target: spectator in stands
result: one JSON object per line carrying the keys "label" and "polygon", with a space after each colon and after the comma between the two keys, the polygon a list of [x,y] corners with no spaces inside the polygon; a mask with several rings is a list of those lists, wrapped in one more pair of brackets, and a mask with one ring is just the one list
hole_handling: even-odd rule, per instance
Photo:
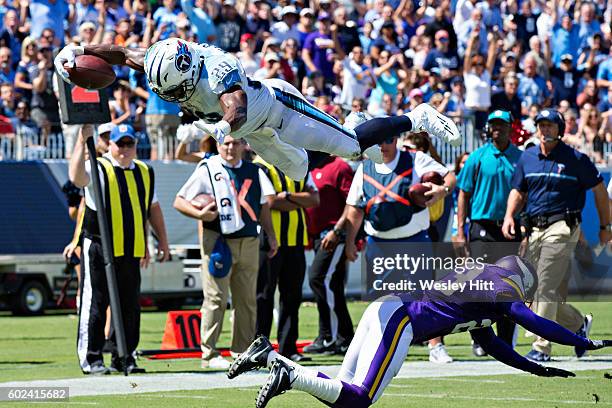
{"label": "spectator in stands", "polygon": [[27,27],[20,24],[19,17],[16,10],[8,10],[4,16],[3,21],[3,28],[0,32],[0,46],[7,47],[11,49],[13,55],[17,56],[21,55],[22,42],[28,33]]}
{"label": "spectator in stands", "polygon": [[35,40],[31,37],[26,37],[23,42],[22,47],[22,51],[14,81],[15,86],[15,90],[21,94],[22,98],[28,102],[31,100],[33,87],[32,83],[33,77],[33,70],[37,69],[38,61],[38,49]]}
{"label": "spectator in stands", "polygon": [[401,51],[399,47],[398,38],[397,33],[395,27],[395,23],[392,21],[387,21],[380,27],[380,32],[378,36],[371,45],[370,53],[373,58],[378,58],[380,52],[384,50],[388,51],[392,54],[399,54]]}
{"label": "spectator in stands", "polygon": [[270,33],[271,23],[271,15],[270,4],[266,1],[259,0],[249,4],[248,9],[248,13],[246,17],[245,30],[249,33],[255,35],[257,42],[257,50],[261,47],[262,42],[266,39],[267,33]]}
{"label": "spectator in stands", "polygon": [[344,107],[348,108],[354,98],[364,98],[375,85],[375,78],[372,74],[372,70],[364,64],[364,54],[363,49],[359,46],[354,46],[350,54],[342,61],[342,79],[343,77],[342,91],[339,102]]}
{"label": "spectator in stands", "polygon": [[525,57],[524,66],[524,72],[519,75],[519,82],[518,95],[521,100],[522,106],[522,113],[526,116],[528,107],[534,104],[545,106],[549,106],[551,99],[550,92],[545,80],[537,74],[537,60],[532,56]]}
{"label": "spectator in stands", "polygon": [[116,125],[122,124],[128,124],[133,125],[137,120],[136,116],[142,113],[142,107],[137,107],[130,101],[131,93],[130,83],[121,79],[114,87],[113,92],[113,98],[109,102],[109,106],[112,123]]}
{"label": "spectator in stands", "polygon": [[208,0],[181,0],[180,3],[183,11],[187,16],[193,26],[193,30],[196,35],[199,42],[205,42],[214,44],[217,38],[216,28],[211,16],[215,13],[214,4]]}
{"label": "spectator in stands", "polygon": [[368,107],[368,111],[371,115],[376,116],[380,115],[384,95],[388,94],[394,99],[398,93],[400,82],[404,80],[407,76],[406,71],[401,68],[404,58],[402,54],[391,54],[389,51],[385,50],[380,53],[378,60],[378,67],[374,68],[373,73],[376,80],[376,87],[371,91]]}
{"label": "spectator in stands", "polygon": [[[15,116],[10,120],[17,139],[21,139],[22,146],[26,148],[39,147],[41,146],[40,136],[40,128],[30,119],[30,110],[28,104],[23,101],[19,101],[15,107]],[[26,152],[25,159],[31,159]]]}
{"label": "spectator in stands", "polygon": [[464,98],[464,91],[463,82],[461,77],[456,77],[451,80],[450,97],[448,98],[447,109],[446,114],[456,119],[456,121],[463,116],[463,112],[465,111]]}
{"label": "spectator in stands", "polygon": [[87,22],[91,22],[93,23],[97,22],[99,13],[95,6],[94,7],[95,0],[79,0],[69,4],[70,13],[74,14],[73,21],[73,27],[80,27],[83,23]]}
{"label": "spectator in stands", "polygon": [[0,83],[6,82],[13,83],[15,76],[15,70],[13,69],[12,54],[11,49],[3,45],[0,49]]}
{"label": "spectator in stands", "polygon": [[217,28],[218,42],[219,47],[228,52],[236,52],[240,50],[239,44],[241,35],[245,32],[245,21],[236,9],[236,0],[223,0],[223,5],[221,11],[214,21]]}
{"label": "spectator in stands", "polygon": [[594,105],[590,104],[581,110],[581,116],[577,134],[578,140],[578,148],[580,151],[592,156],[596,163],[603,163],[603,145],[606,139],[605,136],[605,129],[601,127],[603,122],[600,114]]}
{"label": "spectator in stands", "polygon": [[484,56],[479,54],[473,55],[477,50],[476,46],[480,35],[477,29],[472,34],[468,43],[464,58],[463,75],[466,90],[465,101],[466,112],[474,116],[474,123],[475,129],[480,130],[484,129],[489,109],[491,105],[491,77],[496,56],[496,48],[497,39],[493,38],[490,45],[486,60]]}
{"label": "spectator in stands", "polygon": [[600,24],[596,17],[596,6],[592,3],[586,2],[581,4],[580,5],[580,14],[578,24],[578,35],[580,48],[584,48],[588,45],[588,41],[594,34],[601,34]]}
{"label": "spectator in stands", "polygon": [[363,26],[360,35],[360,42],[363,49],[365,53],[369,55],[371,50],[371,46],[373,42],[372,34],[373,32],[373,26],[371,22],[366,22]]}
{"label": "spectator in stands", "polygon": [[444,30],[442,31],[438,31],[435,35],[435,48],[430,51],[427,56],[423,66],[424,70],[428,71],[438,67],[442,81],[448,81],[459,74],[459,58],[455,49],[451,49],[450,46],[449,33]]}
{"label": "spectator in stands", "polygon": [[576,139],[578,134],[578,127],[577,114],[575,110],[570,108],[563,114],[565,119],[565,133],[563,141],[568,144],[577,149],[581,147],[581,143]]}
{"label": "spectator in stands", "polygon": [[281,15],[281,21],[274,23],[270,28],[270,34],[281,42],[291,38],[298,40],[300,37],[300,33],[297,26],[298,18],[298,12],[294,5],[289,5],[282,8],[280,15]]}
{"label": "spectator in stands", "polygon": [[438,32],[445,31],[448,35],[448,48],[452,50],[457,50],[457,36],[450,19],[448,17],[449,8],[450,2],[444,0],[435,10],[434,20],[427,24],[425,29],[425,33],[429,38],[433,43]]}
{"label": "spectator in stands", "polygon": [[[483,22],[488,31],[494,31],[502,29],[503,25],[502,11],[501,10],[500,3],[495,0],[488,0],[481,2],[477,5],[481,10],[483,14]],[[534,26],[535,26],[535,21],[533,22]]]}
{"label": "spectator in stands", "polygon": [[542,43],[537,35],[533,35],[529,40],[529,51],[523,56],[523,62],[525,58],[532,56],[535,60],[537,65],[537,73],[546,80],[549,78],[549,65],[548,61],[550,60],[549,55],[549,49],[545,44],[542,48]]}
{"label": "spectator in stands", "polygon": [[[29,2],[29,10],[31,26],[30,35],[36,38],[42,37],[45,29],[50,29],[54,34],[54,38],[58,39],[58,43],[53,45],[58,46],[63,44],[64,32],[64,21],[68,16],[68,5],[66,0],[24,0]],[[43,46],[41,43],[39,46]]]}
{"label": "spectator in stands", "polygon": [[552,56],[552,60],[555,65],[559,65],[561,61],[561,55],[571,54],[576,60],[580,47],[579,27],[573,24],[573,21],[569,14],[565,13],[561,14],[560,23],[557,20],[558,9],[557,4],[557,0],[555,0],[555,5],[553,8],[551,16],[553,23],[551,42]]}
{"label": "spectator in stands", "polygon": [[502,78],[503,90],[494,93],[491,98],[491,104],[490,111],[498,110],[509,111],[514,119],[521,119],[521,102],[517,94],[519,84],[519,80],[517,76],[514,72],[510,72]]}
{"label": "spectator in stands", "polygon": [[284,59],[293,74],[294,81],[293,82],[294,86],[299,89],[301,86],[306,75],[306,66],[304,62],[300,56],[299,49],[299,43],[297,40],[290,38],[283,43],[282,48],[284,52]]}
{"label": "spectator in stands", "polygon": [[39,50],[38,57],[39,61],[37,66],[31,71],[33,88],[32,92],[31,111],[32,118],[42,132],[41,137],[43,147],[48,136],[52,132],[59,132],[61,128],[58,106],[58,102],[53,91],[53,83],[52,79],[54,74],[53,60],[53,56],[51,48],[44,48]]}
{"label": "spectator in stands", "polygon": [[559,105],[562,100],[572,101],[574,102],[569,104],[573,107],[577,107],[577,92],[580,79],[582,75],[582,71],[574,67],[573,62],[573,58],[571,54],[566,54],[561,57],[561,62],[558,68],[554,66],[550,68],[551,81],[553,86],[553,105]]}
{"label": "spectator in stands", "polygon": [[253,79],[260,81],[266,79],[275,78],[284,79],[281,66],[280,57],[276,52],[268,51],[264,57],[265,62],[264,66],[258,69],[253,75]]}
{"label": "spectator in stands", "polygon": [[477,52],[483,55],[487,54],[489,44],[487,37],[487,31],[482,20],[482,11],[478,8],[474,8],[471,14],[471,18],[464,24],[463,24],[461,29],[457,31],[458,41],[458,52],[459,56],[463,56],[467,54],[468,42],[473,41],[472,50],[473,52]]}
{"label": "spectator in stands", "polygon": [[241,50],[236,55],[240,61],[247,75],[253,75],[260,68],[261,64],[261,56],[255,53],[256,41],[255,36],[250,33],[246,33],[241,36],[240,42],[240,46]]}
{"label": "spectator in stands", "polygon": [[300,12],[299,17],[299,21],[297,27],[300,34],[299,44],[301,48],[304,44],[307,36],[313,31],[313,27],[315,19],[314,11],[310,8],[303,8]]}
{"label": "spectator in stands", "polygon": [[517,39],[526,47],[531,40],[531,38],[537,34],[537,27],[536,23],[539,16],[540,15],[533,12],[531,1],[522,1],[520,6],[521,8],[520,13],[517,13],[511,16],[512,21],[517,27]]}
{"label": "spectator in stands", "polygon": [[357,28],[356,23],[347,19],[348,12],[346,8],[341,6],[335,9],[333,13],[333,22],[337,27],[337,38],[345,54],[349,54],[354,48],[361,45]]}
{"label": "spectator in stands", "polygon": [[598,110],[603,114],[607,114],[605,113],[611,114],[612,112],[608,112],[612,110],[612,86],[610,86],[607,90],[607,92],[606,97],[601,100],[597,106]]}
{"label": "spectator in stands", "polygon": [[582,107],[587,103],[595,106],[599,103],[599,98],[598,94],[595,80],[589,79],[586,83],[582,92],[579,93],[576,98],[576,103],[578,107]]}
{"label": "spectator in stands", "polygon": [[[170,37],[172,33],[176,31],[176,23],[178,12],[176,9],[176,0],[163,0],[163,6],[158,8],[153,15],[153,17],[155,24],[161,32],[160,38],[158,39],[163,40]],[[116,21],[119,22],[120,20]]]}
{"label": "spectator in stands", "polygon": [[0,84],[0,115],[6,117],[11,118],[15,116],[15,107],[16,101],[14,89],[12,83],[4,82]]}
{"label": "spectator in stands", "polygon": [[[209,135],[204,134],[204,132],[191,124],[185,124],[179,126],[177,130],[177,139],[179,142],[175,155],[175,159],[192,163],[198,163],[202,160],[210,157],[218,153],[216,144],[214,139]],[[198,150],[193,152],[190,148],[194,145],[194,141],[198,146]]]}
{"label": "spectator in stands", "polygon": [[334,32],[331,31],[331,18],[329,14],[325,12],[320,12],[318,19],[318,30],[308,35],[305,40],[302,51],[302,57],[309,73],[316,71],[320,71],[327,82],[334,82],[335,78],[333,72],[333,54],[335,53],[338,58],[344,58],[344,53],[337,39],[337,25]]}
{"label": "spectator in stands", "polygon": [[[253,164],[242,160],[245,144],[227,135],[222,144],[218,144],[219,155],[212,158],[204,165],[198,167],[177,194],[174,205],[177,210],[188,217],[204,221],[201,252],[202,258],[202,269],[201,273],[204,301],[202,305],[201,342],[203,368],[227,369],[231,364],[221,356],[217,348],[217,341],[220,335],[230,289],[234,308],[230,351],[234,357],[245,351],[255,335],[256,309],[256,286],[259,261],[259,249],[258,228],[260,224],[267,235],[270,249],[267,255],[270,259],[275,255],[278,247],[270,215],[268,200],[275,195],[273,186],[263,171]],[[190,203],[199,194],[221,194],[221,190],[233,195],[232,201],[237,203],[237,191],[246,191],[243,203],[228,212],[213,202],[199,209]],[[219,211],[225,211],[225,220],[228,215],[241,217],[244,226],[220,221]],[[226,173],[224,177],[215,180],[214,185],[210,175],[211,171]],[[250,187],[244,187],[247,179],[251,181]]]}
{"label": "spectator in stands", "polygon": [[42,33],[38,39],[38,45],[39,49],[48,48],[55,49],[58,45],[56,44],[60,43],[53,30],[49,28],[43,28]]}

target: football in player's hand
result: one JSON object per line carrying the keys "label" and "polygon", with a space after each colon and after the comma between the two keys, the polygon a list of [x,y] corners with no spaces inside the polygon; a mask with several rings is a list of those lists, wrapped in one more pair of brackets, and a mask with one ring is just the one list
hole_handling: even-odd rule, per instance
{"label": "football in player's hand", "polygon": [[210,203],[215,201],[215,197],[213,195],[205,194],[199,194],[190,201],[191,205],[199,209],[201,209],[205,207]]}
{"label": "football in player's hand", "polygon": [[433,184],[439,185],[443,185],[444,181],[442,176],[439,173],[432,171],[426,173],[421,176],[421,181],[422,183],[429,182]]}
{"label": "football in player's hand", "polygon": [[69,74],[69,79],[77,86],[87,89],[101,89],[109,86],[115,81],[116,77],[111,65],[102,59],[92,55],[78,55],[75,59],[75,67],[66,67],[66,70]]}
{"label": "football in player's hand", "polygon": [[408,197],[412,204],[421,207],[426,207],[425,203],[431,198],[425,195],[425,193],[431,190],[431,187],[425,185],[421,183],[418,183],[411,186],[408,193]]}

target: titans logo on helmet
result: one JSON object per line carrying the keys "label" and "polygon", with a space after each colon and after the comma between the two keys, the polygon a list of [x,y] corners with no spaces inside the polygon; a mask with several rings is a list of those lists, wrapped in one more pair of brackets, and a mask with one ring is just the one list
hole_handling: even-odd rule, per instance
{"label": "titans logo on helmet", "polygon": [[190,70],[192,59],[192,55],[188,47],[184,42],[178,41],[177,49],[177,53],[175,57],[175,66],[178,70],[182,72],[186,72]]}

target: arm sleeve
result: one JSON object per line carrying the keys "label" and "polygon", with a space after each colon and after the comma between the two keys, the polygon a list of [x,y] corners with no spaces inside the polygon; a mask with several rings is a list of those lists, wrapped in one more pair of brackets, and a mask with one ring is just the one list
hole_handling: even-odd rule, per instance
{"label": "arm sleeve", "polygon": [[207,166],[199,166],[194,172],[187,181],[182,187],[176,195],[188,200],[193,200],[197,195],[202,193],[207,194],[213,194],[213,191],[210,185],[210,178],[208,174]]}
{"label": "arm sleeve", "polygon": [[513,175],[511,183],[511,187],[521,192],[527,192],[527,185],[523,167],[523,158],[526,156],[524,152],[516,166],[515,171]]}
{"label": "arm sleeve", "polygon": [[467,160],[463,168],[461,169],[457,178],[457,187],[462,190],[468,193],[472,193],[474,189],[475,170],[477,166],[477,160],[474,153],[469,155]]}
{"label": "arm sleeve", "polygon": [[520,355],[515,351],[506,343],[495,335],[491,327],[482,328],[469,331],[470,332],[474,341],[478,343],[483,349],[487,353],[497,360],[509,366],[528,372],[536,374],[543,367],[536,363],[530,361]]}
{"label": "arm sleeve", "polygon": [[579,165],[581,169],[579,173],[580,182],[584,185],[585,189],[589,189],[593,188],[603,181],[603,177],[602,176],[594,164],[587,155],[581,153],[579,159]]}
{"label": "arm sleeve", "polygon": [[516,323],[533,333],[550,341],[560,344],[585,348],[589,349],[590,343],[588,339],[575,334],[556,323],[547,319],[541,317],[532,312],[524,303],[520,302],[499,303],[505,314]]}
{"label": "arm sleeve", "polygon": [[270,180],[266,175],[262,168],[258,169],[259,180],[261,187],[261,191],[260,204],[266,204],[267,200],[266,196],[274,195],[276,194],[273,186]]}
{"label": "arm sleeve", "polygon": [[363,208],[365,203],[363,203],[363,164],[360,164],[358,168],[352,181],[348,195],[346,199],[346,204],[358,207]]}

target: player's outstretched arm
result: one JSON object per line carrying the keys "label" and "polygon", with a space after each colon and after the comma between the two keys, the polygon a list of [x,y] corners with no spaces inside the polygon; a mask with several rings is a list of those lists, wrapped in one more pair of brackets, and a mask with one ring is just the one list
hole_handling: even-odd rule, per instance
{"label": "player's outstretched arm", "polygon": [[593,340],[579,336],[566,329],[557,323],[541,317],[532,312],[523,302],[510,302],[500,304],[504,310],[505,314],[509,316],[511,320],[533,333],[550,341],[565,345],[574,346],[590,350],[595,350],[606,347],[612,347],[612,340]]}
{"label": "player's outstretched arm", "polygon": [[194,121],[194,125],[206,133],[211,135],[222,145],[224,137],[237,130],[247,121],[247,96],[245,92],[240,86],[236,85],[223,92],[219,98],[221,107],[224,113],[223,117],[219,122],[212,124],[202,120]]}
{"label": "player's outstretched arm", "polygon": [[539,376],[548,377],[562,377],[566,378],[576,376],[572,372],[552,367],[546,367],[528,360],[516,352],[506,343],[495,335],[491,327],[481,328],[482,329],[471,330],[472,337],[483,349],[487,353],[497,360],[507,365]]}
{"label": "player's outstretched arm", "polygon": [[70,82],[68,73],[65,67],[74,67],[76,57],[79,55],[93,55],[101,58],[112,65],[122,65],[127,66],[141,72],[144,72],[144,56],[147,49],[141,48],[132,49],[121,46],[113,45],[98,45],[78,46],[73,44],[69,44],[60,51],[55,58],[54,63],[56,70],[65,82]]}

